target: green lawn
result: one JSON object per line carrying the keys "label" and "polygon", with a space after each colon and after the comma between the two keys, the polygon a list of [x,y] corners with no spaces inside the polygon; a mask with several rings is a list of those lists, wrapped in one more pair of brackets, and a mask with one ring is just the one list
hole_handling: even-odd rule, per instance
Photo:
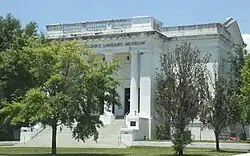
{"label": "green lawn", "polygon": [[[58,148],[58,155],[61,156],[67,156],[65,155],[74,156],[126,156],[169,156],[173,155],[174,152],[172,148],[162,147],[130,147],[132,148],[122,149],[98,149],[70,148]],[[0,147],[0,155],[3,156],[36,156],[34,155],[43,156],[49,156],[50,154],[50,148],[33,148],[13,147]],[[186,149],[184,153],[190,156],[218,156],[216,155],[224,156],[229,156],[241,153],[245,153],[247,151],[229,151],[231,150],[226,151],[216,152],[210,149]]]}

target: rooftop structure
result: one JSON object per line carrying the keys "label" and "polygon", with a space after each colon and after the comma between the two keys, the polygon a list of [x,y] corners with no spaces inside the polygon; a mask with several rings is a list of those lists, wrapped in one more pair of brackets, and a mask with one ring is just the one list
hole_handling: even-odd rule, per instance
{"label": "rooftop structure", "polygon": [[188,36],[195,35],[218,34],[220,33],[224,35],[229,39],[229,36],[233,36],[227,29],[230,25],[237,22],[232,18],[228,18],[222,22],[209,23],[192,25],[176,26],[165,27],[162,22],[150,16],[138,16],[130,18],[122,19],[111,19],[96,21],[87,21],[76,23],[66,24],[60,23],[62,24],[52,24],[46,25],[47,32],[47,36],[49,39],[66,38],[71,38],[87,36],[94,36],[126,33],[139,32],[152,31],[156,31],[170,38],[171,37]]}

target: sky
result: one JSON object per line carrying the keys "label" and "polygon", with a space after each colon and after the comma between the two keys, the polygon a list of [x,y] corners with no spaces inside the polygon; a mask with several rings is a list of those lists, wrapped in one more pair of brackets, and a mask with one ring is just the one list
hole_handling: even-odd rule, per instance
{"label": "sky", "polygon": [[136,16],[151,16],[163,22],[165,26],[170,26],[195,24],[224,21],[227,17],[232,17],[237,20],[238,23],[245,42],[249,45],[248,47],[250,51],[250,0],[35,0],[0,0],[0,16],[4,16],[8,13],[12,13],[15,17],[19,18],[23,25],[24,25],[31,21],[35,21],[38,23],[40,31],[45,31],[45,25],[59,23],[71,23],[76,22],[109,19],[129,18]]}

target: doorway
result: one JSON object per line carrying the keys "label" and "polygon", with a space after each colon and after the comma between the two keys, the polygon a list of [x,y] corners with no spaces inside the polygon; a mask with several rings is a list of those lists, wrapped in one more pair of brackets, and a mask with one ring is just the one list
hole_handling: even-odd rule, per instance
{"label": "doorway", "polygon": [[130,109],[130,88],[126,88],[124,89],[125,91],[125,95],[124,108],[124,115],[129,113]]}

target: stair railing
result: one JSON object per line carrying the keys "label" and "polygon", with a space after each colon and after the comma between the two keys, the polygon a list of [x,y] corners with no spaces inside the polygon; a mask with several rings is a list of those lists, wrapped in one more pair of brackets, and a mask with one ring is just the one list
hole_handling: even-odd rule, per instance
{"label": "stair railing", "polygon": [[40,129],[37,133],[32,136],[30,140],[35,138],[36,137],[48,127],[46,126],[44,126],[44,127]]}
{"label": "stair railing", "polygon": [[[129,113],[128,111],[127,114],[126,112],[123,119],[123,123],[121,127],[122,128],[126,128],[127,127],[126,122],[126,118]],[[121,142],[121,130],[120,132],[120,136],[118,138],[118,148],[120,146]]]}
{"label": "stair railing", "polygon": [[126,128],[127,127],[126,122],[127,115],[130,113],[128,112],[126,113],[125,113],[123,121],[123,126],[121,127]]}

